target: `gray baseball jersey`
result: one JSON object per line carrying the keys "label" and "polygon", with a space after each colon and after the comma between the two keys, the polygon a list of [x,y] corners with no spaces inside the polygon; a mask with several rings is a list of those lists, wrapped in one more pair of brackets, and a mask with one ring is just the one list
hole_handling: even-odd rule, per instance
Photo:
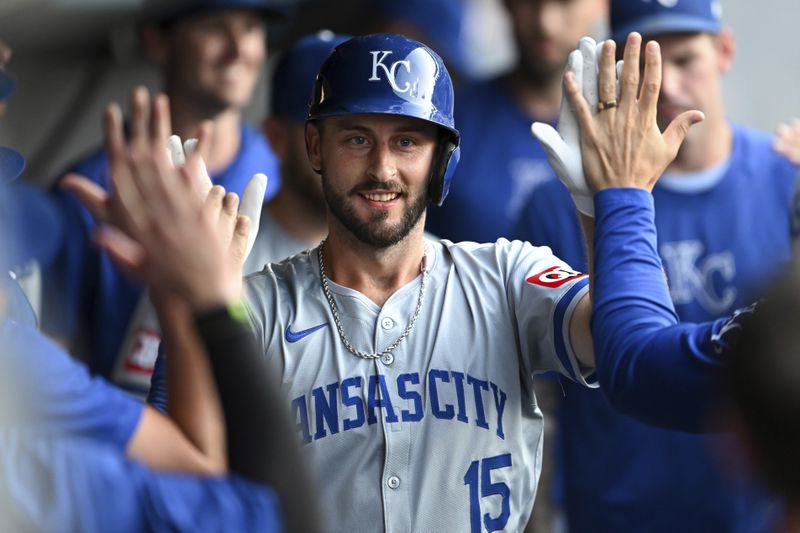
{"label": "gray baseball jersey", "polygon": [[262,270],[266,264],[279,261],[309,248],[309,243],[299,239],[286,231],[270,214],[265,207],[261,214],[259,231],[251,251],[245,262],[243,269],[244,273],[248,274]]}
{"label": "gray baseball jersey", "polygon": [[[112,375],[112,381],[138,397],[144,397],[149,389],[151,377],[158,353],[158,349],[161,339],[161,331],[156,314],[149,297],[148,291],[140,299],[135,310],[119,352]],[[262,209],[258,233],[253,247],[242,269],[247,274],[259,271],[268,263],[286,258],[308,248],[309,245],[286,232],[273,218],[266,209]]]}
{"label": "gray baseball jersey", "polygon": [[[369,361],[352,355],[342,343],[321,286],[316,248],[250,276],[245,284],[252,322],[269,364],[279,376],[300,436],[309,458],[326,524],[331,532],[437,532],[521,531],[529,518],[541,465],[543,423],[533,390],[532,374],[553,370],[588,385],[570,348],[568,326],[575,306],[588,289],[587,277],[570,269],[547,248],[503,239],[494,244],[428,242],[429,283],[418,322],[392,355]],[[391,344],[406,327],[417,304],[421,276],[399,289],[380,307],[357,291],[329,282],[345,333],[358,350],[377,352]]]}

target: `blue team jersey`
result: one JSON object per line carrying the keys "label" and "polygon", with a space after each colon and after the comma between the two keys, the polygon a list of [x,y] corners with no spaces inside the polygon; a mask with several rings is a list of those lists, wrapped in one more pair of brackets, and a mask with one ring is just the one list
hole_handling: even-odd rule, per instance
{"label": "blue team jersey", "polygon": [[73,360],[60,348],[31,327],[7,321],[0,323],[0,359],[3,365],[0,381],[0,527],[3,531],[84,532],[128,531],[280,531],[277,497],[272,491],[235,477],[202,477],[156,472],[125,458],[124,452],[141,416],[142,404],[99,378],[91,378],[83,366]]}
{"label": "blue team jersey", "polygon": [[431,207],[427,213],[426,229],[440,237],[458,241],[494,242],[500,238],[509,236],[509,231],[532,191],[538,186],[553,179],[555,175],[548,163],[543,149],[530,133],[531,122],[538,119],[528,116],[516,102],[508,87],[506,77],[466,86],[456,95],[455,122],[461,134],[461,159],[456,170],[449,193],[442,207]]}
{"label": "blue team jersey", "polygon": [[[64,235],[58,256],[48,265],[43,266],[43,291],[45,299],[41,314],[42,327],[49,335],[70,339],[80,336],[85,340],[80,351],[85,352],[91,371],[106,377],[110,376],[129,323],[142,293],[142,287],[124,276],[113,264],[105,253],[100,253],[92,243],[92,234],[97,227],[91,215],[73,196],[56,188],[53,193],[61,204]],[[212,176],[212,182],[240,195],[253,174],[262,172],[270,176],[265,201],[276,193],[280,183],[277,160],[260,132],[248,125],[242,125],[240,150],[232,164],[222,172]],[[75,167],[74,171],[107,189],[107,157],[104,151],[100,150]]]}
{"label": "blue team jersey", "polygon": [[[572,533],[635,531],[661,532],[757,531],[762,528],[770,506],[741,481],[724,476],[713,455],[714,438],[652,428],[613,411],[603,394],[564,382],[559,434],[567,515]],[[670,293],[680,320],[698,322],[715,319],[753,301],[760,288],[772,280],[771,274],[789,261],[795,234],[793,204],[796,192],[797,168],[773,152],[769,136],[733,125],[733,145],[730,159],[706,185],[685,187],[661,184],[654,188],[658,249],[670,282]],[[539,188],[531,198],[512,235],[551,247],[556,255],[577,268],[585,268],[586,261],[578,219],[569,194],[560,182],[552,181]]]}

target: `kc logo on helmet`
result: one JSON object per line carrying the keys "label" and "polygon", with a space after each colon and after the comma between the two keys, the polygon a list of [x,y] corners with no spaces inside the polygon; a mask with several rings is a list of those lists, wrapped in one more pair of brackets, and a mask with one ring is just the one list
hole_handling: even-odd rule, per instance
{"label": "kc logo on helmet", "polygon": [[369,51],[372,58],[372,65],[371,76],[367,81],[374,82],[387,81],[394,93],[403,99],[409,101],[431,100],[437,74],[437,66],[435,61],[424,48],[413,49],[403,60],[391,61],[390,57],[394,52],[390,50]]}
{"label": "kc logo on helmet", "polygon": [[372,58],[372,75],[368,81],[380,81],[381,79],[378,75],[378,69],[382,68],[389,83],[394,91],[402,93],[408,92],[412,86],[407,80],[403,87],[399,87],[396,82],[397,74],[397,70],[400,66],[404,67],[407,72],[411,74],[411,65],[409,60],[401,60],[391,63],[391,66],[387,66],[384,61],[388,56],[392,54],[392,51],[370,51]]}
{"label": "kc logo on helmet", "polygon": [[572,280],[580,278],[586,277],[587,275],[562,266],[554,266],[545,270],[526,279],[528,283],[534,284],[550,288],[556,288]]}

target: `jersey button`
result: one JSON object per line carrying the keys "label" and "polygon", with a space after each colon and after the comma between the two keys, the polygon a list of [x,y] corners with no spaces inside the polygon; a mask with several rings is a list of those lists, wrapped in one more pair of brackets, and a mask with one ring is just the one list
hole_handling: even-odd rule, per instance
{"label": "jersey button", "polygon": [[388,330],[392,329],[395,325],[395,324],[394,320],[388,317],[384,317],[381,321],[381,325],[383,329]]}
{"label": "jersey button", "polygon": [[387,485],[392,489],[397,489],[400,485],[400,479],[396,476],[390,476],[387,481]]}
{"label": "jersey button", "polygon": [[394,359],[393,355],[390,353],[386,353],[388,354],[384,354],[381,358],[382,363],[386,365],[390,365],[393,363]]}

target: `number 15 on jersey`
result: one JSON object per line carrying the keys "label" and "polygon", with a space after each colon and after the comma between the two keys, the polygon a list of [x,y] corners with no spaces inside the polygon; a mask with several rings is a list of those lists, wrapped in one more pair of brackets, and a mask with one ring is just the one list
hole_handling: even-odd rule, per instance
{"label": "number 15 on jersey", "polygon": [[[464,484],[469,486],[471,533],[480,533],[484,531],[481,526],[481,521],[488,532],[503,530],[509,518],[510,512],[510,487],[504,482],[492,482],[491,471],[512,466],[511,453],[504,454],[473,461],[470,465],[464,478]],[[482,515],[481,508],[481,500],[491,496],[501,496],[501,513],[494,518],[488,513]]]}

